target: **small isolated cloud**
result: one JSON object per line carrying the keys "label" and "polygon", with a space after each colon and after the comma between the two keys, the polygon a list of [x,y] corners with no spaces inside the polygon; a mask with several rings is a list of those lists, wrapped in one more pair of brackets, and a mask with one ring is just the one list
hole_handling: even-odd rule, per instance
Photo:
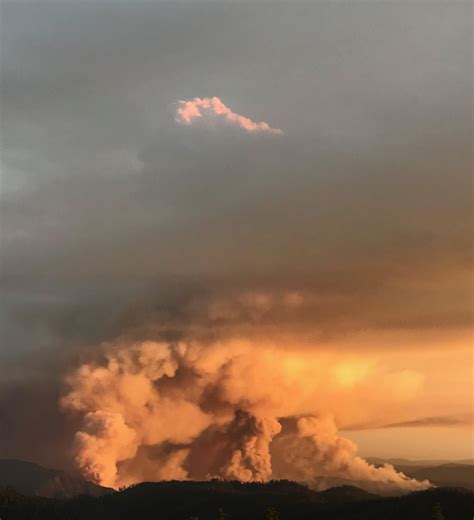
{"label": "small isolated cloud", "polygon": [[189,125],[198,120],[211,124],[222,122],[226,124],[239,127],[243,130],[250,133],[263,133],[279,135],[283,133],[280,129],[271,127],[266,121],[256,122],[247,117],[235,113],[221,101],[218,97],[206,98],[197,98],[178,101],[175,119],[178,123]]}

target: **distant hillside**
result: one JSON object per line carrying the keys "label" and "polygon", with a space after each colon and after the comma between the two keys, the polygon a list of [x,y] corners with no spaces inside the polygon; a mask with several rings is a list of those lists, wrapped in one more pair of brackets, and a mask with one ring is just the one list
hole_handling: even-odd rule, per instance
{"label": "distant hillside", "polygon": [[0,487],[11,487],[22,494],[31,496],[54,497],[72,497],[78,495],[87,495],[96,496],[112,491],[108,488],[102,487],[82,479],[73,477],[62,471],[48,469],[36,464],[19,460],[7,459],[0,459]]}
{"label": "distant hillside", "polygon": [[441,459],[434,459],[430,460],[426,459],[417,460],[413,460],[402,458],[392,458],[386,459],[375,457],[367,457],[366,460],[370,463],[378,466],[382,465],[386,463],[396,466],[400,465],[403,466],[417,466],[421,467],[426,466],[436,466],[449,464],[474,465],[474,459],[453,460]]}
{"label": "distant hillside", "polygon": [[[341,487],[319,493],[299,484],[283,481],[278,482],[245,484],[234,482],[211,481],[207,482],[174,482],[144,483],[126,489],[122,491],[96,497],[85,496],[62,500],[22,496],[10,490],[0,491],[0,518],[10,520],[108,520],[127,520],[131,519],[148,520],[215,520],[222,517],[231,520],[263,520],[267,518],[278,518],[284,520],[433,520],[433,513],[438,507],[447,520],[471,520],[474,516],[474,493],[466,490],[445,488],[431,489],[399,497],[384,498],[371,495],[357,488]],[[277,511],[279,516],[265,516],[270,509]]]}
{"label": "distant hillside", "polygon": [[456,464],[455,463],[431,467],[401,466],[396,466],[397,470],[401,471],[408,476],[421,480],[427,479],[433,484],[437,486],[463,487],[474,491],[474,470],[473,466],[469,465]]}
{"label": "distant hillside", "polygon": [[459,462],[431,461],[427,464],[428,461],[412,461],[404,459],[390,459],[386,460],[374,458],[368,459],[373,464],[379,466],[385,463],[391,464],[398,470],[410,477],[419,480],[428,480],[433,484],[437,486],[462,487],[467,489],[474,490],[474,466],[470,464],[470,460]]}

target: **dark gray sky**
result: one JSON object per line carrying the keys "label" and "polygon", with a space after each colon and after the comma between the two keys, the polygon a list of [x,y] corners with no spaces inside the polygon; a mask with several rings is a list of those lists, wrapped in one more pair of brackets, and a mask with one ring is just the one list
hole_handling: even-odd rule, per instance
{"label": "dark gray sky", "polygon": [[[38,382],[56,378],[75,345],[92,344],[120,333],[138,313],[158,311],[168,319],[189,307],[189,301],[239,291],[299,291],[308,296],[303,311],[288,318],[275,312],[268,320],[291,321],[291,326],[332,336],[362,330],[464,330],[472,323],[471,289],[472,49],[471,3],[458,1],[255,2],[27,1],[1,0],[1,131],[2,165],[1,252],[2,276],[0,370],[0,417],[0,439],[13,452],[13,438],[29,421],[5,410]],[[182,126],[173,119],[177,100],[216,95],[235,112],[284,130],[283,136],[253,135],[231,127]],[[43,403],[51,403],[50,388],[45,382]]]}

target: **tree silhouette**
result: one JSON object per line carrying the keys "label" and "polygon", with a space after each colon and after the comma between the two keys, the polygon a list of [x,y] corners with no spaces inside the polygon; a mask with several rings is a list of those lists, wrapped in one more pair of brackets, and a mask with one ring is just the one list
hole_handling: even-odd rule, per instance
{"label": "tree silhouette", "polygon": [[441,507],[442,506],[438,503],[437,503],[433,506],[432,511],[432,519],[435,520],[446,520],[446,518],[443,513]]}
{"label": "tree silhouette", "polygon": [[278,512],[273,508],[268,508],[265,514],[265,520],[279,520],[280,517]]}

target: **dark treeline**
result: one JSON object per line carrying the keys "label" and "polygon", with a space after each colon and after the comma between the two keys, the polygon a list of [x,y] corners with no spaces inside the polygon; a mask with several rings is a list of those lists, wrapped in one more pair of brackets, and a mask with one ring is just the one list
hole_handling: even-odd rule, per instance
{"label": "dark treeline", "polygon": [[11,488],[0,489],[0,519],[5,520],[104,520],[108,519],[121,520],[141,519],[166,520],[336,520],[471,520],[474,516],[474,492],[455,488],[440,488],[414,493],[400,497],[379,497],[353,487],[341,487],[318,493],[296,483],[284,481],[246,484],[235,482],[175,482],[143,483],[100,497],[83,496],[67,499],[51,499],[39,497],[27,497],[19,494]]}

